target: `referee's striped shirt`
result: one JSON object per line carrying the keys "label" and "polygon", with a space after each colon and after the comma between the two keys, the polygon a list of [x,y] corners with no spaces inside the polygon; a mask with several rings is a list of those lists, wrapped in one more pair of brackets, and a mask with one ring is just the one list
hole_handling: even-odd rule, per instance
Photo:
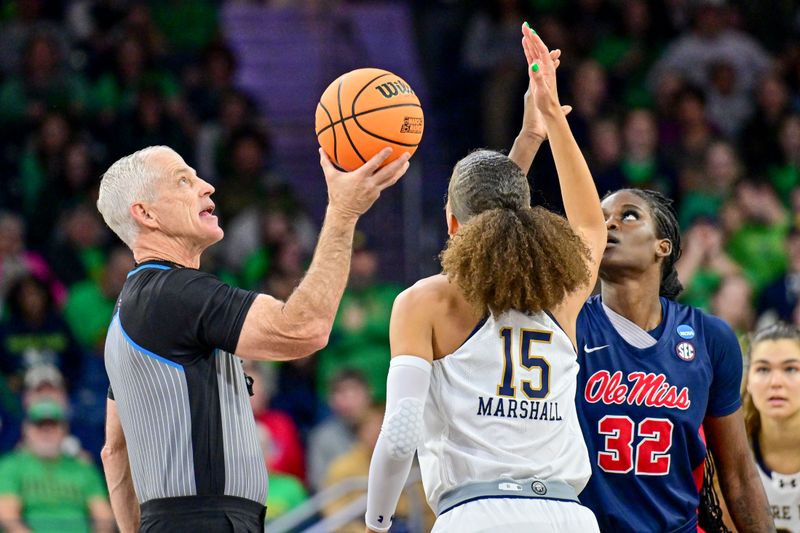
{"label": "referee's striped shirt", "polygon": [[245,317],[255,297],[255,293],[231,287],[208,274],[162,261],[147,261],[131,271],[118,300],[105,344],[105,362],[111,385],[108,396],[115,401],[126,440],[134,487],[140,503],[176,497],[234,496],[265,505],[268,483],[264,456],[258,439],[241,360],[233,355]]}

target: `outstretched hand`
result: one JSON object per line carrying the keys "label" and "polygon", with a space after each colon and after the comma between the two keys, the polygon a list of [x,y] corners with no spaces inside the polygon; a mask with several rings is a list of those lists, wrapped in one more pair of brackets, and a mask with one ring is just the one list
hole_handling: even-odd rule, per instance
{"label": "outstretched hand", "polygon": [[325,175],[328,191],[328,203],[329,207],[347,218],[357,219],[369,209],[377,199],[383,190],[395,184],[408,170],[410,155],[407,151],[398,158],[382,168],[380,167],[392,153],[392,149],[387,147],[374,156],[360,167],[352,172],[345,172],[338,169],[334,166],[322,148],[319,149],[321,166]]}
{"label": "outstretched hand", "polygon": [[534,31],[526,24],[522,26],[523,37],[522,44],[529,67],[528,71],[530,82],[529,91],[531,91],[536,109],[543,115],[552,115],[563,112],[559,102],[555,71],[559,63],[560,52],[553,54]]}
{"label": "outstretched hand", "polygon": [[[524,112],[521,133],[530,137],[539,142],[543,142],[547,137],[547,132],[543,118],[539,110],[534,101],[533,81],[531,79],[524,96]],[[550,56],[553,60],[556,70],[560,64],[561,49],[550,50]],[[561,108],[564,115],[568,115],[572,110],[572,106],[562,104]],[[523,37],[523,50],[526,37]],[[530,68],[530,62],[527,62],[528,68]]]}
{"label": "outstretched hand", "polygon": [[[539,52],[534,49],[531,40],[532,31],[526,22],[522,29],[523,34],[522,43],[526,59],[526,64],[529,77],[529,83],[524,99],[524,115],[521,129],[509,153],[509,157],[527,174],[540,145],[548,138],[547,124],[538,100],[545,94],[546,90],[537,91],[537,82],[531,69],[533,64],[537,62],[537,71],[540,67],[538,63]],[[553,83],[555,80],[554,72],[560,64],[561,51],[557,49],[548,52],[545,47],[548,65],[552,65],[553,75]],[[572,106],[560,106],[560,111],[564,116],[571,112]],[[557,95],[555,104],[558,105]]]}

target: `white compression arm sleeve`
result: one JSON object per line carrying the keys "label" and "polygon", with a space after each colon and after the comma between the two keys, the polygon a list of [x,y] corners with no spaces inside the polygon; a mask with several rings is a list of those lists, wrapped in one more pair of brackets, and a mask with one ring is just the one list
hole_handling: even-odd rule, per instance
{"label": "white compression arm sleeve", "polygon": [[376,531],[389,531],[392,518],[412,464],[413,457],[422,435],[423,423],[423,411],[429,387],[432,366],[427,360],[413,356],[404,355],[394,357],[391,361],[387,379],[387,394],[386,411],[380,435],[373,453],[369,472],[366,521],[368,527]]}

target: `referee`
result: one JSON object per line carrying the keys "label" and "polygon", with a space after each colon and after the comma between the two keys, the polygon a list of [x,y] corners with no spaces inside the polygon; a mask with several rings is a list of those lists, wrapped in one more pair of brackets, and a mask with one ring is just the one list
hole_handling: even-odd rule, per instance
{"label": "referee", "polygon": [[130,273],[118,299],[106,339],[105,362],[110,381],[105,444],[102,455],[113,510],[121,532],[263,532],[268,483],[267,472],[256,432],[240,357],[261,360],[288,360],[307,356],[325,346],[347,280],[355,223],[385,188],[395,183],[408,169],[408,154],[379,170],[391,151],[386,149],[352,173],[339,172],[320,151],[330,201],[315,254],[305,278],[286,302],[226,285],[213,276],[198,270],[202,251],[223,238],[211,198],[214,188],[198,177],[176,152],[166,147],[149,147],[116,161],[103,176],[97,206],[107,224],[132,251],[137,265]]}

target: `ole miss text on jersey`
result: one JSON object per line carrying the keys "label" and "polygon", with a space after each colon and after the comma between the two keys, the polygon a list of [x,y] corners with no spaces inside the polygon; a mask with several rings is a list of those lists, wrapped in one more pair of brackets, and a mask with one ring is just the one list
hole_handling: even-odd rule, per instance
{"label": "ole miss text on jersey", "polygon": [[592,477],[580,497],[581,502],[594,510],[602,531],[625,532],[696,532],[699,491],[706,449],[700,426],[706,416],[719,417],[731,414],[741,406],[739,387],[742,371],[742,356],[735,334],[724,322],[697,309],[662,298],[663,319],[659,327],[649,333],[656,342],[650,347],[638,348],[624,340],[610,320],[598,295],[586,303],[578,319],[577,332],[580,368],[576,395],[579,417],[592,465]]}

